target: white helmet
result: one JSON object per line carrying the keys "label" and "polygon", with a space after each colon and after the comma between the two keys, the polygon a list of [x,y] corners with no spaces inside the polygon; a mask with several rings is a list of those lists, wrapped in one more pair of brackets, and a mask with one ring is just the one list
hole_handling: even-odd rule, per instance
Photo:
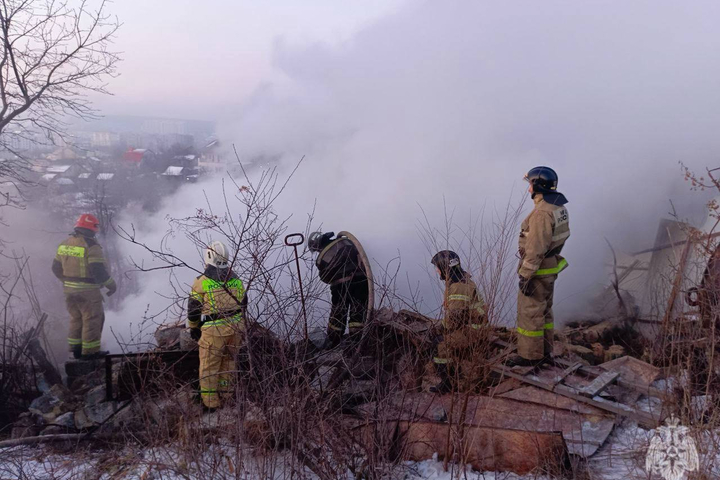
{"label": "white helmet", "polygon": [[229,252],[225,244],[220,241],[213,241],[208,246],[205,252],[205,264],[213,266],[220,269],[225,269],[229,267]]}

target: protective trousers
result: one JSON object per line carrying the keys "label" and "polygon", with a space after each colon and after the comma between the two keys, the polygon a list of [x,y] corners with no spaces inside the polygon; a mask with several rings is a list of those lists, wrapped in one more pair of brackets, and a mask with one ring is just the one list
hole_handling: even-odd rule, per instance
{"label": "protective trousers", "polygon": [[219,408],[223,400],[231,399],[235,390],[236,366],[235,361],[242,339],[238,325],[233,326],[213,327],[203,328],[201,337],[199,341],[199,356],[200,364],[199,369],[200,391],[203,402],[207,408]]}
{"label": "protective trousers", "polygon": [[529,297],[519,291],[517,304],[518,310],[517,324],[518,342],[518,354],[528,360],[539,360],[544,356],[548,356],[552,353],[554,332],[554,322],[552,309],[553,303],[554,284],[556,279],[555,275],[531,278],[529,288]]}
{"label": "protective trousers", "polygon": [[462,391],[472,390],[474,384],[482,374],[483,359],[489,350],[489,342],[486,328],[477,329],[470,326],[466,326],[444,334],[441,341],[437,344],[436,355],[432,358],[436,367],[445,365],[455,387]]}
{"label": "protective trousers", "polygon": [[346,324],[351,335],[359,333],[363,327],[368,305],[369,290],[367,280],[365,277],[330,286],[332,303],[328,328],[328,338],[339,341],[345,332]]}
{"label": "protective trousers", "polygon": [[82,355],[89,355],[100,351],[101,337],[104,321],[103,298],[99,288],[65,294],[67,309],[70,315],[70,326],[68,336],[68,343],[71,352],[81,351]]}

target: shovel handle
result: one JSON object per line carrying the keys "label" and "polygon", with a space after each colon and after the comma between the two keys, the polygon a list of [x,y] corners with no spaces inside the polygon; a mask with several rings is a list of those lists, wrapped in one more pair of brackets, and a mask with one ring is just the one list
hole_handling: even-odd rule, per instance
{"label": "shovel handle", "polygon": [[284,242],[286,246],[298,246],[304,243],[305,239],[304,235],[301,233],[292,233],[294,234],[290,234],[285,237]]}

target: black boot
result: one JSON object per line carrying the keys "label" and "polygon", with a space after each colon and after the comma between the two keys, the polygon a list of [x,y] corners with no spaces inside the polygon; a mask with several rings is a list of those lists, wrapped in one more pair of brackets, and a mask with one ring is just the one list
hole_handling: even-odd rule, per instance
{"label": "black boot", "polygon": [[83,360],[88,360],[86,361],[102,359],[110,353],[107,351],[99,351],[92,354],[86,355],[82,355],[81,358]]}
{"label": "black boot", "polygon": [[73,356],[74,359],[78,360],[82,358],[82,347],[80,346],[74,346],[71,350],[71,352]]}
{"label": "black boot", "polygon": [[549,362],[550,358],[545,356],[540,359],[536,360],[530,360],[523,357],[517,354],[512,355],[505,360],[504,365],[508,367],[513,367],[517,366],[524,367],[537,367],[546,363]]}
{"label": "black boot", "polygon": [[443,394],[448,393],[452,390],[452,386],[449,372],[447,364],[440,364],[436,363],[435,366],[437,373],[441,380],[436,386],[430,387],[429,391],[433,393]]}

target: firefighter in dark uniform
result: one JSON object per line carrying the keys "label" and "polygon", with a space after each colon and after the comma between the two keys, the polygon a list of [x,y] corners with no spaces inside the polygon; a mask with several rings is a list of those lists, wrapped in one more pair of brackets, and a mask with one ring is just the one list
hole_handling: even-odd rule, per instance
{"label": "firefighter in dark uniform", "polygon": [[473,365],[480,362],[478,356],[484,347],[483,343],[487,332],[485,327],[487,323],[484,302],[469,274],[461,268],[459,256],[453,251],[445,250],[437,253],[431,260],[441,278],[445,282],[444,303],[443,301],[444,316],[439,326],[434,327],[436,350],[433,360],[441,382],[429,390],[436,393],[448,393],[452,388],[454,379],[472,375],[472,368],[460,373],[461,365]]}
{"label": "firefighter in dark uniform", "polygon": [[308,247],[311,251],[319,253],[316,262],[320,280],[330,285],[332,306],[327,331],[327,338],[323,348],[331,348],[337,345],[344,337],[346,325],[353,340],[357,341],[362,330],[368,309],[369,291],[368,280],[365,269],[357,248],[352,241],[345,237],[339,237],[333,240],[334,232],[314,232],[309,236]]}

